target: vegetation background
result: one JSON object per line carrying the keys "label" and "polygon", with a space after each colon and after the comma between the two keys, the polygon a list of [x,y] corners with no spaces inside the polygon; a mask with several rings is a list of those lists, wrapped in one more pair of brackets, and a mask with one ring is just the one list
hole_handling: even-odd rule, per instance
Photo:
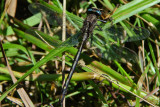
{"label": "vegetation background", "polygon": [[[102,24],[101,22],[97,22],[102,29],[106,29],[108,26],[117,24],[123,27],[130,25],[130,29],[134,26],[142,27],[148,31],[150,31],[145,35],[151,35],[144,40],[140,40],[128,43],[123,43],[123,46],[127,47],[129,54],[122,54],[125,60],[125,62],[118,58],[110,60],[94,55],[91,49],[87,49],[85,48],[81,57],[78,65],[72,78],[72,81],[69,86],[68,92],[66,96],[66,107],[95,107],[118,106],[160,106],[160,99],[159,101],[160,93],[159,89],[160,83],[160,76],[159,72],[160,64],[159,42],[160,36],[159,32],[160,30],[160,5],[158,4],[160,0],[80,0],[67,0],[66,4],[67,16],[67,25],[66,23],[68,34],[77,35],[83,25],[83,20],[87,15],[87,9],[91,7],[102,8],[106,15],[110,14],[113,20],[107,20],[107,24]],[[0,61],[0,78],[1,84],[0,93],[1,91],[0,100],[0,106],[53,106],[57,107],[60,106],[58,102],[62,92],[62,71],[63,67],[62,58],[63,53],[65,52],[65,71],[67,75],[73,62],[73,59],[77,51],[77,47],[67,44],[73,40],[67,36],[66,42],[62,43],[59,30],[58,26],[50,25],[54,31],[54,36],[49,36],[52,34],[47,34],[33,29],[33,27],[43,28],[41,30],[48,30],[47,24],[49,22],[44,22],[36,16],[38,14],[31,14],[28,7],[31,3],[39,3],[47,7],[58,14],[62,14],[62,7],[63,1],[61,0],[18,0],[0,0],[0,38],[1,42]],[[104,35],[99,31],[97,30],[98,26],[93,33],[94,37],[97,35]],[[115,12],[112,11],[119,5],[119,6]],[[132,61],[128,61],[126,57],[130,59],[132,58]],[[55,21],[52,18],[50,22]],[[36,37],[39,34],[42,37]],[[121,45],[121,42],[116,44]],[[54,13],[51,17],[54,17]],[[114,56],[119,56],[115,54]]]}

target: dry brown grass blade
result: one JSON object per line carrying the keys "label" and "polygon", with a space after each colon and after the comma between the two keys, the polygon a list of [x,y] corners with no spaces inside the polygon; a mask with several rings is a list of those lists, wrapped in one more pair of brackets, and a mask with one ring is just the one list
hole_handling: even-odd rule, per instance
{"label": "dry brown grass blade", "polygon": [[[157,92],[159,91],[159,87],[156,88],[151,92],[144,97],[144,99],[146,99],[152,95],[153,95]],[[140,102],[144,101],[142,100],[141,98]]]}
{"label": "dry brown grass blade", "polygon": [[[7,12],[10,16],[15,17],[17,4],[17,0],[6,0],[6,5],[7,5],[9,6],[5,6],[8,7]],[[9,5],[8,4],[8,2],[10,2]]]}
{"label": "dry brown grass blade", "polygon": [[[21,98],[23,102],[26,107],[33,107],[34,106],[31,100],[25,90],[21,87],[17,89],[17,91]],[[3,56],[6,64],[11,77],[13,81],[14,84],[17,80],[14,75],[10,66],[6,55],[5,54],[2,44],[2,40],[0,38],[0,45]]]}
{"label": "dry brown grass blade", "polygon": [[[24,106],[21,100],[20,99],[9,96],[6,97],[6,98],[11,101],[21,106]],[[2,106],[4,106],[3,104]]]}

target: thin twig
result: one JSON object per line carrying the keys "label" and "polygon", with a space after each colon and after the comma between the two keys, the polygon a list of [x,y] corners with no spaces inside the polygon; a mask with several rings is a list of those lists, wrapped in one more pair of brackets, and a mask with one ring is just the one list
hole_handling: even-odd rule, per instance
{"label": "thin twig", "polygon": [[36,30],[35,32],[45,43],[49,46],[54,49],[54,47],[47,42]]}
{"label": "thin twig", "polygon": [[[63,43],[66,39],[66,0],[63,0],[63,21],[62,32],[63,30],[62,35],[62,41]],[[65,81],[65,69],[64,71],[65,67],[65,53],[63,53],[62,60],[62,89],[64,87]],[[65,107],[65,97],[64,99],[61,106],[64,107]]]}

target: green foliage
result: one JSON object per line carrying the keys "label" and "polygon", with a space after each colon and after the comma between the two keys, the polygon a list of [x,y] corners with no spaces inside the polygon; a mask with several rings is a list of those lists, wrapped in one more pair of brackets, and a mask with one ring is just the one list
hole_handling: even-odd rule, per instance
{"label": "green foliage", "polygon": [[[58,98],[61,94],[60,90],[62,85],[61,81],[62,79],[62,75],[56,73],[61,70],[61,62],[62,62],[61,58],[64,52],[66,52],[66,56],[65,63],[67,67],[72,65],[73,61],[72,60],[76,54],[77,50],[75,46],[81,38],[79,35],[81,35],[80,29],[83,27],[83,21],[87,15],[87,8],[92,6],[97,7],[103,7],[103,9],[113,11],[117,4],[121,4],[111,17],[113,20],[106,23],[97,22],[103,30],[101,32],[97,26],[93,33],[93,39],[97,41],[92,43],[101,49],[101,53],[106,51],[106,57],[110,54],[118,59],[110,57],[113,61],[108,61],[109,57],[101,58],[97,56],[91,55],[91,50],[82,53],[80,63],[86,62],[84,64],[77,64],[76,72],[73,76],[72,81],[69,86],[68,95],[66,95],[67,102],[71,97],[76,103],[68,104],[68,106],[76,106],[77,104],[92,106],[120,106],[117,104],[127,104],[120,99],[123,95],[132,104],[140,105],[144,106],[148,104],[158,105],[159,103],[158,94],[148,97],[145,103],[141,103],[139,98],[143,98],[153,90],[155,90],[160,86],[159,61],[159,23],[160,23],[158,19],[160,16],[158,7],[150,7],[159,3],[159,0],[135,0],[125,4],[125,3],[117,1],[100,0],[80,1],[67,0],[67,20],[69,24],[67,26],[70,32],[75,31],[65,42],[61,42],[61,30],[56,32],[57,26],[49,30],[44,21],[42,31],[39,31],[32,28],[43,21],[39,18],[42,17],[40,13],[34,14],[31,16],[27,15],[28,17],[24,20],[17,19],[6,15],[4,10],[1,14],[0,24],[2,28],[1,27],[0,33],[4,39],[3,47],[5,50],[6,55],[18,81],[13,84],[9,75],[8,69],[4,69],[5,64],[2,60],[0,65],[1,81],[8,81],[5,92],[1,92],[0,102],[5,103],[10,103],[10,100],[4,100],[9,93],[18,86],[21,82],[25,80],[29,81],[31,86],[35,89],[32,93],[31,99],[35,104],[39,102],[43,105],[58,104]],[[111,42],[116,44],[116,48],[121,48],[121,41],[106,37],[111,32],[103,32],[104,29],[108,29],[112,24],[120,26],[127,31],[127,33],[131,35],[130,40],[132,40],[135,36],[133,30],[134,26],[143,27],[150,31],[150,37],[148,38],[149,34],[145,37],[143,42],[139,41],[128,43],[122,43],[126,45],[128,50],[128,55],[123,52],[123,57],[120,59],[117,54],[110,53],[112,45],[105,45]],[[40,0],[40,4],[48,8],[49,10],[61,15],[62,13],[62,4],[57,0],[52,0],[54,1],[52,5]],[[134,61],[130,61],[124,56],[132,57]],[[112,95],[117,90],[121,90],[116,94],[117,98]],[[0,5],[1,9],[4,7],[3,1]],[[25,86],[26,90],[30,90],[30,87]],[[12,18],[12,25],[8,20]],[[35,101],[36,95],[38,95],[38,99]],[[1,59],[3,57],[1,53],[0,55]],[[142,34],[136,35],[141,37]],[[45,31],[50,34],[43,33]],[[23,19],[23,14],[20,18]],[[96,81],[101,82],[97,84]],[[58,60],[60,64],[57,64]],[[134,101],[136,98],[136,104]],[[55,67],[58,65],[59,68]],[[93,79],[97,80],[94,82]],[[51,25],[52,28],[54,25]]]}

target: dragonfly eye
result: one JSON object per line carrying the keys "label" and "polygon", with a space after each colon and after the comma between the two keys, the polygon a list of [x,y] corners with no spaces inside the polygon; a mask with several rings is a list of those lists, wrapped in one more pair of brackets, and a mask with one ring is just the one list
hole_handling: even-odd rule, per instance
{"label": "dragonfly eye", "polygon": [[94,12],[99,15],[101,15],[102,14],[100,10],[92,8],[90,8],[89,7],[88,12]]}
{"label": "dragonfly eye", "polygon": [[88,11],[91,12],[94,10],[91,8],[89,8]]}
{"label": "dragonfly eye", "polygon": [[98,10],[96,11],[98,15],[101,15],[102,14],[100,10]]}

